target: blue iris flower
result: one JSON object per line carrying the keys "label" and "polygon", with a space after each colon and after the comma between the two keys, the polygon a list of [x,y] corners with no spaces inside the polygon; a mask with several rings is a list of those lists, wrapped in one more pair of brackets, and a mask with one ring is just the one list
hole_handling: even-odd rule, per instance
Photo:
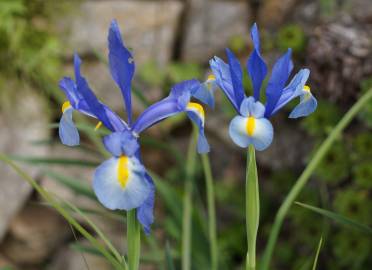
{"label": "blue iris flower", "polygon": [[243,75],[241,66],[238,60],[230,50],[226,49],[228,64],[216,56],[210,60],[210,65],[215,77],[215,82],[222,90],[229,100],[239,115],[233,118],[229,127],[229,134],[233,141],[239,146],[245,148],[252,144],[256,150],[262,151],[270,145],[273,139],[273,127],[268,119],[292,100],[296,98],[300,99],[299,103],[288,116],[292,118],[304,117],[314,112],[317,106],[317,101],[310,91],[309,86],[305,85],[310,73],[309,69],[301,69],[293,78],[287,86],[286,83],[290,75],[293,68],[293,64],[291,60],[291,49],[278,59],[274,65],[266,89],[266,104],[264,105],[259,101],[262,84],[267,74],[267,66],[260,53],[260,44],[258,28],[255,23],[251,29],[251,36],[254,47],[252,52],[246,64],[248,73],[252,83],[253,89],[253,96],[247,97],[244,92],[242,80]]}
{"label": "blue iris flower", "polygon": [[108,36],[109,52],[109,64],[111,76],[121,91],[124,101],[128,120],[124,121],[106,105],[99,101],[90,88],[85,78],[81,75],[80,70],[81,61],[77,54],[74,55],[75,81],[66,77],[61,80],[59,86],[64,92],[68,100],[62,106],[62,115],[59,127],[59,135],[63,144],[71,146],[79,145],[79,134],[72,118],[74,110],[96,119],[103,125],[112,132],[103,138],[104,147],[111,153],[112,157],[99,165],[94,174],[93,181],[93,189],[98,199],[106,208],[114,210],[126,210],[137,209],[137,218],[142,225],[146,233],[150,233],[150,226],[153,222],[153,212],[155,187],[153,181],[142,163],[140,152],[139,137],[142,132],[153,125],[169,117],[179,113],[185,112],[188,116],[199,128],[198,149],[199,153],[209,152],[209,146],[204,134],[204,111],[201,105],[190,100],[203,85],[197,80],[184,81],[173,86],[168,97],[150,106],[134,122],[132,117],[131,94],[131,84],[135,69],[135,65],[132,54],[124,45],[117,22],[113,20],[110,27]]}

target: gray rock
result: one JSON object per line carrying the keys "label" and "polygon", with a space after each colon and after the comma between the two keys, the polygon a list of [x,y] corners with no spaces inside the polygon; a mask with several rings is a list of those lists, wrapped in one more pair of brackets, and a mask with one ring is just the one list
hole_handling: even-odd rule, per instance
{"label": "gray rock", "polygon": [[247,36],[249,27],[248,13],[249,7],[248,9],[247,1],[243,2],[219,1],[197,0],[190,0],[190,9],[186,17],[185,36],[182,52],[182,57],[186,60],[192,60],[200,62],[205,62],[216,53],[216,51],[221,50],[228,46],[229,40],[233,37],[239,35]]}
{"label": "gray rock", "polygon": [[[44,108],[43,100],[36,95],[29,89],[16,89],[20,86],[9,82],[8,87],[13,89],[19,93],[22,93],[22,98],[17,98],[13,100],[7,105],[2,105],[0,117],[0,125],[2,129],[0,136],[0,152],[12,155],[23,155],[45,157],[48,151],[46,147],[32,145],[31,142],[36,140],[47,139],[49,135],[48,122],[48,117]],[[0,183],[0,240],[2,239],[7,229],[8,224],[13,217],[20,209],[31,192],[31,186],[18,176],[14,170],[5,164],[0,163],[1,178]],[[37,175],[38,169],[35,167],[27,166],[21,165],[33,178]]]}
{"label": "gray rock", "polygon": [[107,0],[109,1],[87,1],[82,4],[78,10],[71,15],[71,19],[64,18],[60,23],[61,30],[64,32],[69,31],[70,33],[66,35],[66,49],[65,53],[70,56],[75,50],[83,54],[102,53],[107,54],[107,34],[108,28],[112,19],[117,19],[122,31],[124,41],[127,46],[133,49],[136,63],[147,61],[153,59],[162,64],[166,63],[171,57],[171,50],[173,43],[179,15],[184,5],[179,1],[157,1],[159,2],[127,0],[123,1]]}

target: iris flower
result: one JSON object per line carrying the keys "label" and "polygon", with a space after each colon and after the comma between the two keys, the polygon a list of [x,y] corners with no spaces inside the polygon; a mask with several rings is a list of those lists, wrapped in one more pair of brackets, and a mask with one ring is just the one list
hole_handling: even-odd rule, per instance
{"label": "iris flower", "polygon": [[235,116],[232,120],[229,127],[229,133],[234,143],[243,148],[253,145],[255,149],[261,151],[267,148],[272,142],[274,133],[272,124],[268,119],[288,103],[296,98],[301,99],[299,103],[290,114],[288,118],[296,118],[306,116],[314,112],[317,106],[317,101],[310,91],[310,87],[305,85],[310,73],[309,69],[301,69],[293,78],[287,86],[286,83],[293,69],[293,64],[291,60],[291,49],[278,59],[274,65],[266,89],[266,101],[265,105],[259,101],[261,86],[267,74],[267,67],[261,55],[260,50],[259,32],[255,23],[251,29],[251,37],[253,41],[254,48],[246,64],[248,73],[252,83],[253,89],[253,96],[247,97],[244,92],[242,80],[243,75],[241,66],[238,60],[230,50],[226,49],[228,64],[216,56],[210,60],[210,65],[215,77],[216,84],[220,87],[231,103],[239,115]]}
{"label": "iris flower", "polygon": [[75,81],[67,76],[61,80],[59,86],[64,92],[68,100],[62,106],[62,115],[59,127],[59,133],[62,143],[71,146],[79,145],[79,134],[72,118],[73,111],[77,111],[91,117],[95,118],[99,121],[97,127],[103,124],[111,133],[103,138],[103,143],[107,151],[111,153],[112,157],[101,164],[95,171],[93,179],[93,189],[99,201],[107,208],[113,210],[126,210],[137,209],[137,218],[142,225],[146,233],[150,233],[150,226],[153,222],[154,195],[155,191],[154,183],[142,163],[140,152],[139,137],[141,133],[158,122],[181,112],[186,112],[187,116],[199,127],[198,152],[203,153],[209,151],[209,146],[204,134],[204,109],[199,103],[191,102],[192,96],[203,86],[199,81],[195,80],[184,81],[173,86],[168,97],[148,107],[137,119],[133,122],[131,99],[131,84],[135,69],[135,64],[132,54],[124,45],[117,22],[113,20],[110,26],[108,38],[109,52],[109,65],[112,78],[121,91],[124,101],[127,117],[127,122],[122,119],[106,105],[99,101],[90,88],[85,78],[81,75],[80,70],[81,61],[77,54],[74,55],[74,65]]}

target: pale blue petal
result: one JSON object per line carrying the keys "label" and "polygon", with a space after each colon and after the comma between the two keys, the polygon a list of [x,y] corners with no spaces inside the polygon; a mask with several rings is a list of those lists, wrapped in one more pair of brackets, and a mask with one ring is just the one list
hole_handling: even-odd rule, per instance
{"label": "pale blue petal", "polygon": [[125,155],[130,157],[134,155],[139,149],[139,146],[137,138],[133,136],[132,132],[126,131],[122,131],[124,132],[115,132],[104,137],[103,139],[103,143],[107,151],[108,151],[114,156],[118,157],[121,155]]}
{"label": "pale blue petal", "polygon": [[155,192],[155,187],[154,183],[152,179],[149,175],[150,174],[146,173],[145,176],[146,181],[149,183],[150,187],[150,192],[146,200],[137,209],[137,217],[138,221],[142,224],[144,231],[146,235],[149,235],[151,231],[151,225],[154,221],[154,214]]}
{"label": "pale blue petal", "polygon": [[242,103],[240,109],[240,114],[245,117],[252,116],[256,118],[262,118],[264,115],[265,111],[265,107],[261,102],[257,101],[252,97],[247,97],[249,98],[245,98]]}
{"label": "pale blue petal", "polygon": [[93,189],[99,201],[107,208],[113,210],[130,210],[139,207],[148,197],[151,191],[151,187],[145,178],[145,170],[137,158],[133,157],[128,159],[129,174],[129,178],[125,188],[121,187],[118,180],[118,158],[113,157],[104,162],[96,169],[93,180]]}
{"label": "pale blue petal", "polygon": [[216,87],[214,82],[208,82],[208,81],[200,85],[192,95],[195,98],[212,108],[214,108],[214,92]]}
{"label": "pale blue petal", "polygon": [[62,115],[59,125],[59,136],[61,141],[64,145],[71,146],[75,146],[79,145],[80,140],[79,133],[72,119],[72,114],[74,109],[71,107],[67,109],[66,109]]}
{"label": "pale blue petal", "polygon": [[252,142],[252,138],[247,135],[246,130],[246,117],[244,117],[239,115],[234,117],[230,123],[229,128],[229,134],[234,143],[243,148],[245,148],[249,146]]}
{"label": "pale blue petal", "polygon": [[210,151],[210,147],[207,140],[205,136],[204,127],[204,116],[199,115],[197,112],[191,110],[187,110],[187,114],[190,119],[197,125],[199,133],[198,134],[198,138],[197,147],[198,153],[206,153]]}
{"label": "pale blue petal", "polygon": [[256,124],[255,131],[252,137],[253,138],[253,142],[252,143],[257,151],[262,151],[264,150],[271,145],[273,138],[273,127],[269,120],[265,118],[259,118],[261,119],[256,119]]}
{"label": "pale blue petal", "polygon": [[290,112],[289,118],[295,118],[304,117],[309,115],[315,111],[317,106],[317,101],[315,97],[310,93],[305,93],[302,97],[301,95],[301,100],[299,104],[295,107],[291,113]]}

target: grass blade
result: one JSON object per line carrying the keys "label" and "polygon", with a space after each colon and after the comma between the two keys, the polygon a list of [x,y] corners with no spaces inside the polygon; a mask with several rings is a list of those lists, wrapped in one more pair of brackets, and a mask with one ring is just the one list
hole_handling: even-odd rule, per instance
{"label": "grass blade", "polygon": [[315,256],[313,265],[312,270],[316,270],[316,268],[319,256],[323,241],[323,237],[321,237],[319,242]]}
{"label": "grass blade", "polygon": [[46,158],[27,156],[10,155],[9,158],[10,159],[14,161],[19,161],[31,164],[42,165],[51,165],[56,164],[54,165],[75,166],[92,167],[96,167],[100,164],[99,162],[83,160],[79,159],[59,158],[52,158],[48,157]]}

